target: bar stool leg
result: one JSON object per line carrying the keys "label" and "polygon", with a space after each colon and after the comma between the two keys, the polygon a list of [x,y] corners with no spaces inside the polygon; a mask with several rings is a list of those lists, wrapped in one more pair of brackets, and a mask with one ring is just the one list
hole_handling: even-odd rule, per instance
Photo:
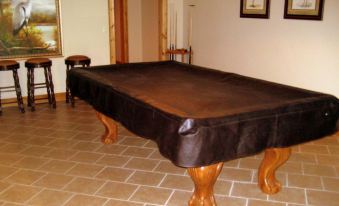
{"label": "bar stool leg", "polygon": [[35,111],[35,103],[34,88],[34,69],[32,68],[31,67],[30,72],[30,96],[29,100],[31,105],[31,110],[32,112]]}
{"label": "bar stool leg", "polygon": [[1,96],[1,89],[0,91],[0,116],[2,116],[2,109]]}
{"label": "bar stool leg", "polygon": [[30,107],[31,107],[30,96],[31,96],[30,89],[30,77],[31,79],[30,75],[31,77],[30,70],[28,67],[27,72],[27,106]]}
{"label": "bar stool leg", "polygon": [[50,88],[50,82],[47,72],[48,74],[47,69],[47,67],[44,67],[45,82],[47,91],[48,99],[49,104],[53,104],[52,103]]}
{"label": "bar stool leg", "polygon": [[13,75],[15,86],[16,93],[17,99],[19,110],[23,113],[25,112],[24,108],[23,101],[22,97],[20,84],[17,70],[15,68],[13,71]]}
{"label": "bar stool leg", "polygon": [[53,107],[54,108],[56,108],[56,103],[54,91],[54,86],[52,78],[51,67],[47,67],[48,71],[47,71],[49,83],[50,89],[50,93],[52,101]]}
{"label": "bar stool leg", "polygon": [[68,74],[70,70],[69,65],[67,65],[66,68],[66,103],[69,103],[71,97],[70,96],[69,80],[68,75],[70,74]]}

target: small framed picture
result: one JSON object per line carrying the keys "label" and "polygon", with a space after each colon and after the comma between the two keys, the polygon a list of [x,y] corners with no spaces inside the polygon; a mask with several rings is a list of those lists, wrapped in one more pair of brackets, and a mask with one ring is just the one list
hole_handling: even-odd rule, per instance
{"label": "small framed picture", "polygon": [[286,19],[297,19],[316,20],[322,20],[323,10],[324,0],[285,0],[285,4],[284,17]]}
{"label": "small framed picture", "polygon": [[241,0],[240,3],[240,17],[245,18],[269,18],[269,8],[270,0]]}

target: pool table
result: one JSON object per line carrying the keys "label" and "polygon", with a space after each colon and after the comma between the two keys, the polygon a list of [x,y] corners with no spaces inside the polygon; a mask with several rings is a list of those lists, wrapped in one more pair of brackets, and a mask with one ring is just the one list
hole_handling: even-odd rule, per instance
{"label": "pool table", "polygon": [[126,128],[141,137],[151,139],[157,143],[160,153],[179,167],[186,167],[195,185],[194,192],[189,202],[191,206],[205,206],[216,205],[213,193],[213,186],[220,172],[225,161],[252,155],[265,151],[264,157],[259,170],[259,186],[264,193],[271,194],[277,193],[282,187],[275,177],[275,170],[288,159],[291,152],[290,146],[321,138],[336,131],[339,112],[339,100],[333,96],[244,76],[172,61],[135,63],[116,65],[108,65],[77,69],[72,69],[69,73],[69,82],[72,95],[79,97],[93,106],[106,129],[101,141],[107,144],[117,141],[117,122],[121,123]]}

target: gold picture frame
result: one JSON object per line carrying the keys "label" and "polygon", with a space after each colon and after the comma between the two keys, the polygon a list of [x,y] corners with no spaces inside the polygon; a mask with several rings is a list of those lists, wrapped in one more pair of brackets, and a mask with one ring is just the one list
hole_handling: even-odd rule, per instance
{"label": "gold picture frame", "polygon": [[324,0],[285,0],[285,4],[284,17],[286,19],[296,19],[315,20],[322,20],[324,3]]}
{"label": "gold picture frame", "polygon": [[269,18],[269,14],[270,0],[241,0],[240,3],[240,17],[245,18]]}
{"label": "gold picture frame", "polygon": [[61,22],[60,21],[60,0],[0,0],[0,59],[20,59],[38,56],[62,56]]}

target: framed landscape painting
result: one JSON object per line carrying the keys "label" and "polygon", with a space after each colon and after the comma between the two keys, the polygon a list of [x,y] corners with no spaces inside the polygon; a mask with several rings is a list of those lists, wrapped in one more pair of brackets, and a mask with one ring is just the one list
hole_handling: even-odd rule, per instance
{"label": "framed landscape painting", "polygon": [[59,3],[59,0],[0,0],[0,59],[17,58],[25,58],[37,56],[62,56],[62,50]]}
{"label": "framed landscape painting", "polygon": [[240,3],[240,17],[247,18],[269,18],[269,7],[270,1],[268,0],[241,0]]}
{"label": "framed landscape painting", "polygon": [[285,4],[284,17],[286,19],[298,19],[317,20],[322,20],[324,1],[325,0],[285,0]]}

